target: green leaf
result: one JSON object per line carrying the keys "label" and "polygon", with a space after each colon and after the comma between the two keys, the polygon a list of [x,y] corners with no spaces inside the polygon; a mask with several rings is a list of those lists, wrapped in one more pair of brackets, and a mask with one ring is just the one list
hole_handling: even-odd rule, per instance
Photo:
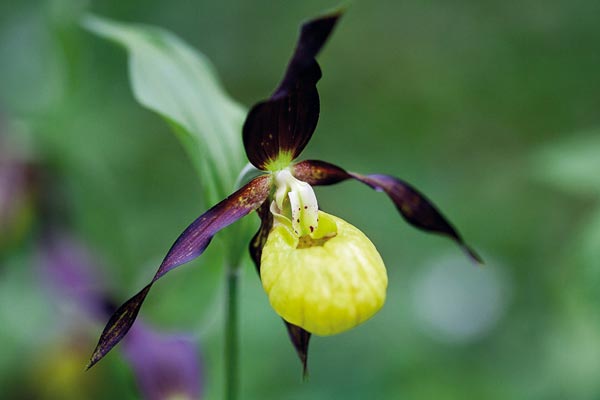
{"label": "green leaf", "polygon": [[232,192],[238,175],[246,163],[241,137],[241,132],[246,110],[228,96],[222,88],[212,65],[207,58],[171,33],[159,28],[135,24],[125,24],[89,15],[83,18],[83,26],[90,31],[125,47],[129,55],[129,73],[135,98],[144,106],[156,112],[166,119],[188,153],[201,178],[207,204],[215,204]]}
{"label": "green leaf", "polygon": [[600,131],[594,130],[585,134],[575,136],[545,145],[534,154],[532,161],[532,170],[533,176],[543,182],[556,188],[575,195],[594,196],[600,195],[600,178],[598,173],[600,169]]}

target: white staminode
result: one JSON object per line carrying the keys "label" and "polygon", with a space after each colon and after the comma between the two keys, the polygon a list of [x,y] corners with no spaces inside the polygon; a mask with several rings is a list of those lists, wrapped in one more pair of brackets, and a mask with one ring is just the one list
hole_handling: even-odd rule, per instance
{"label": "white staminode", "polygon": [[[275,200],[270,209],[276,217],[276,219],[284,217],[291,220],[292,227],[296,234],[300,236],[309,235],[318,229],[318,205],[315,193],[311,186],[307,183],[299,180],[292,176],[289,169],[284,169],[275,173],[275,186],[276,184]],[[285,202],[287,197],[290,202]]]}

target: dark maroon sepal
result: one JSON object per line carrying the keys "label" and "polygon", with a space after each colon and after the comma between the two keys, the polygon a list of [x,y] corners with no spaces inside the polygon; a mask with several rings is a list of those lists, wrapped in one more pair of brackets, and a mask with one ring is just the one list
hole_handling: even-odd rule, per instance
{"label": "dark maroon sepal", "polygon": [[269,164],[281,157],[288,157],[290,161],[298,156],[309,141],[317,125],[320,108],[316,84],[321,77],[321,71],[315,58],[331,33],[341,14],[337,13],[312,20],[303,25],[296,48],[282,81],[270,98],[257,104],[250,110],[243,127],[243,141],[248,158],[255,167],[264,170],[268,168]]}
{"label": "dark maroon sepal", "polygon": [[341,12],[336,12],[331,14],[319,17],[308,21],[303,24],[300,31],[300,36],[293,55],[288,65],[283,79],[278,87],[273,94],[271,98],[277,98],[286,96],[300,85],[310,85],[314,86],[321,77],[321,71],[315,59],[318,54],[333,30],[338,20],[341,16]]}
{"label": "dark maroon sepal", "polygon": [[348,172],[341,168],[325,162],[312,160],[298,163],[293,168],[293,173],[295,177],[312,185],[331,185],[352,178],[360,181],[376,190],[385,192],[395,204],[398,210],[406,221],[417,228],[430,232],[444,235],[449,237],[459,244],[468,255],[476,262],[482,264],[483,262],[479,255],[466,244],[460,235],[441,213],[436,206],[421,193],[410,185],[400,179],[386,175],[362,175]]}
{"label": "dark maroon sepal", "polygon": [[167,254],[151,282],[119,308],[111,317],[101,335],[87,368],[91,367],[107,354],[126,334],[132,326],[145,299],[152,285],[169,271],[201,255],[217,232],[261,206],[269,195],[272,178],[269,174],[255,178],[255,179],[213,207],[194,221],[177,239]]}
{"label": "dark maroon sepal", "polygon": [[284,320],[288,333],[290,339],[302,364],[303,368],[303,377],[306,379],[308,375],[308,351],[311,334],[302,328],[298,326],[292,324]]}

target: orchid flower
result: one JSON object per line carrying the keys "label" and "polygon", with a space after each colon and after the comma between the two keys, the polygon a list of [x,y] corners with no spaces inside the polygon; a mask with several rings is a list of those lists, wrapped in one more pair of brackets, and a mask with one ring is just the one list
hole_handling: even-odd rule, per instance
{"label": "orchid flower", "polygon": [[478,255],[466,245],[460,235],[425,196],[404,181],[385,175],[359,175],[323,161],[295,161],[307,144],[316,128],[320,109],[317,83],[321,77],[321,70],[315,58],[334,28],[341,14],[336,13],[311,20],[303,25],[297,45],[283,79],[270,98],[258,103],[250,110],[243,127],[243,142],[249,162],[263,173],[197,218],[175,241],[150,283],[121,306],[112,316],[102,333],[89,365],[94,365],[124,337],[132,325],[153,284],[171,270],[201,255],[217,232],[254,211],[261,217],[261,225],[250,244],[250,253],[259,273],[263,286],[276,313],[284,319],[291,340],[306,370],[308,345],[311,334],[332,335],[351,329],[373,316],[385,303],[387,276],[384,264],[374,245],[360,230],[339,218],[320,211],[313,186],[334,184],[349,179],[357,180],[378,191],[385,192],[408,223],[420,229],[450,237],[462,247],[473,260],[480,262]]}

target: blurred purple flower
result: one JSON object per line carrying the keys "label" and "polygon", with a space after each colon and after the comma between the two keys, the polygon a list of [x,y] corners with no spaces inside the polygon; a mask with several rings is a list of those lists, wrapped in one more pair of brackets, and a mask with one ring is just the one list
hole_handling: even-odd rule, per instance
{"label": "blurred purple flower", "polygon": [[200,363],[195,355],[196,347],[192,339],[185,335],[166,335],[155,332],[142,323],[137,322],[133,327],[124,343],[123,351],[125,356],[134,369],[140,391],[145,398],[151,400],[178,399],[199,399],[201,392],[201,383],[199,378],[202,374]]}
{"label": "blurred purple flower", "polygon": [[107,296],[104,291],[106,283],[99,273],[102,269],[83,245],[73,238],[64,233],[53,232],[45,235],[40,241],[39,254],[42,280],[54,299],[61,304],[72,306],[76,312],[94,321],[102,320],[110,310]]}
{"label": "blurred purple flower", "polygon": [[[139,320],[132,328],[130,334],[124,342],[124,355],[134,371],[140,392],[144,399],[154,400],[175,399],[200,399],[202,390],[201,376],[202,372],[200,362],[197,356],[196,345],[191,337],[181,334],[165,334],[157,332]],[[101,322],[114,311],[113,303],[105,291],[105,281],[98,277],[99,265],[82,244],[65,233],[52,232],[44,235],[39,244],[39,255],[42,280],[57,301],[73,307],[75,312],[82,314],[96,322]]]}

